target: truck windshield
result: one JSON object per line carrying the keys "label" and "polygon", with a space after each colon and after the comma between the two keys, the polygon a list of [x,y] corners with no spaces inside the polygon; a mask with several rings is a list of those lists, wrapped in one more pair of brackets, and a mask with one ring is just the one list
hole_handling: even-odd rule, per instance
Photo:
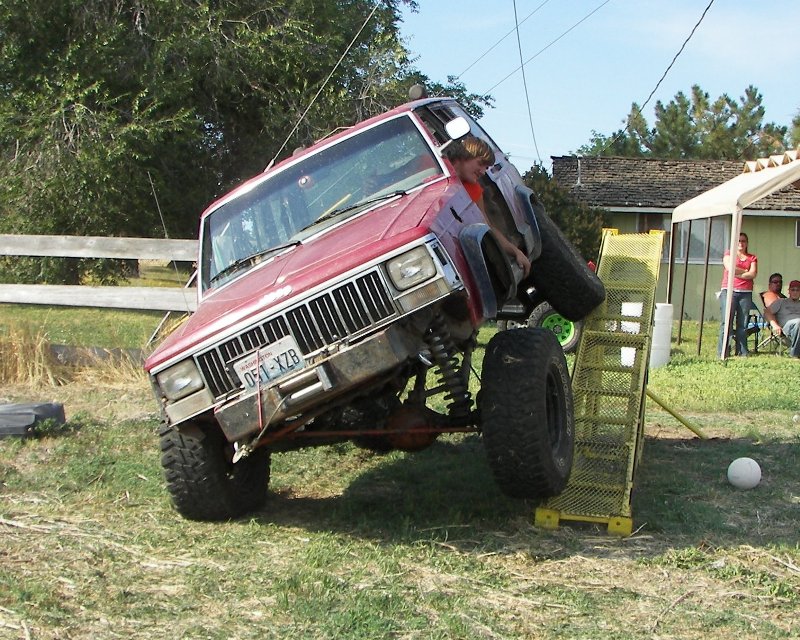
{"label": "truck windshield", "polygon": [[245,272],[262,260],[289,250],[316,232],[362,211],[364,207],[354,206],[393,193],[405,192],[442,175],[440,164],[423,136],[409,116],[403,115],[358,133],[282,169],[239,196],[224,204],[205,217],[202,230],[201,281],[203,290],[221,285]]}

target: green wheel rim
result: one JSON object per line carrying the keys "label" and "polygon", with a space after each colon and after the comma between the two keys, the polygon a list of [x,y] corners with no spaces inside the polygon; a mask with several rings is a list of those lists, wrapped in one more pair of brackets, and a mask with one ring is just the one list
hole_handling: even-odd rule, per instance
{"label": "green wheel rim", "polygon": [[573,322],[568,320],[557,313],[552,313],[543,319],[540,326],[553,332],[562,346],[570,342],[575,334],[575,326]]}

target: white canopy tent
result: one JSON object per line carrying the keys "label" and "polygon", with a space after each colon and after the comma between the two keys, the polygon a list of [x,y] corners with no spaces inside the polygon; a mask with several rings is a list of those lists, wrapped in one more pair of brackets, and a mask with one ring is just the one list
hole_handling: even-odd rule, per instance
{"label": "white canopy tent", "polygon": [[[741,230],[743,209],[767,195],[791,185],[800,188],[800,148],[783,154],[746,162],[743,173],[714,188],[683,203],[674,209],[672,216],[672,226],[671,243],[675,237],[675,225],[683,222],[723,215],[732,215],[729,254],[736,256],[738,239]],[[726,345],[730,332],[730,314],[733,296],[727,296],[723,338]],[[674,247],[671,247],[668,277],[668,301],[671,302],[672,279]],[[727,286],[728,291],[733,290],[734,271],[730,270]],[[708,254],[706,254],[706,275],[708,266]],[[725,358],[724,349],[721,358]]]}

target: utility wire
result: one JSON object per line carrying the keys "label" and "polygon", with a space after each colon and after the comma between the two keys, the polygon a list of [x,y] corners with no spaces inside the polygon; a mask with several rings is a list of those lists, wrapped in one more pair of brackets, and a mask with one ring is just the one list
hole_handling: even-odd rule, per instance
{"label": "utility wire", "polygon": [[483,93],[484,96],[489,93],[498,86],[504,82],[515,73],[521,69],[561,39],[604,6],[612,0],[605,0],[588,14],[556,38],[549,43],[530,58],[524,62],[518,67],[513,70],[498,82]]}
{"label": "utility wire", "polygon": [[[679,57],[699,26],[702,22],[715,0],[710,0],[709,4],[705,8],[699,19],[692,29],[690,33],[681,46],[647,98],[641,106],[636,108],[637,112],[641,115],[643,110],[652,98],[667,75]],[[625,127],[601,149],[600,154],[616,142],[627,132],[630,125],[630,119],[629,117]]]}
{"label": "utility wire", "polygon": [[513,0],[513,4],[515,20],[515,27],[517,39],[519,55],[521,65],[523,84],[526,100],[532,137],[537,156],[540,164],[542,164],[541,155],[539,151],[534,128],[532,111],[524,66],[522,63],[522,50],[519,29],[520,22],[518,22],[516,0]]}
{"label": "utility wire", "polygon": [[[485,57],[504,40],[516,30],[518,34],[518,27],[525,22],[543,7],[550,0],[545,0],[520,22],[516,25],[515,29],[512,29],[504,35],[467,67],[467,68],[455,77],[459,79],[480,61]],[[516,20],[516,5],[515,7],[515,22]]]}
{"label": "utility wire", "polygon": [[333,75],[353,46],[360,35],[375,13],[381,4],[383,0],[378,0],[352,40],[340,57],[319,89],[275,155],[265,169],[266,170],[272,167],[280,154],[305,118],[307,114]]}

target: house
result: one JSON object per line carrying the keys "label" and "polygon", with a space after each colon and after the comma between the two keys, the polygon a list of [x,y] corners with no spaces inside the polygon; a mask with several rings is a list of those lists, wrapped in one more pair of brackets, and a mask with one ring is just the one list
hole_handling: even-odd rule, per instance
{"label": "house", "polygon": [[[738,161],[562,156],[553,158],[553,179],[577,200],[608,211],[610,226],[625,234],[661,229],[666,231],[657,295],[657,301],[665,301],[672,210],[680,204],[742,173],[744,163]],[[790,187],[757,201],[743,212],[742,231],[748,234],[750,250],[759,257],[759,269],[755,284],[755,292],[766,291],[769,274],[775,272],[783,273],[785,283],[792,279],[800,279],[800,189]],[[679,309],[688,238],[690,234],[684,318],[699,319],[708,229],[707,221],[683,222],[677,229],[673,294],[673,304]],[[705,319],[719,319],[721,314],[714,294],[719,290],[722,274],[722,253],[729,244],[731,216],[711,217],[708,282],[706,288]]]}

